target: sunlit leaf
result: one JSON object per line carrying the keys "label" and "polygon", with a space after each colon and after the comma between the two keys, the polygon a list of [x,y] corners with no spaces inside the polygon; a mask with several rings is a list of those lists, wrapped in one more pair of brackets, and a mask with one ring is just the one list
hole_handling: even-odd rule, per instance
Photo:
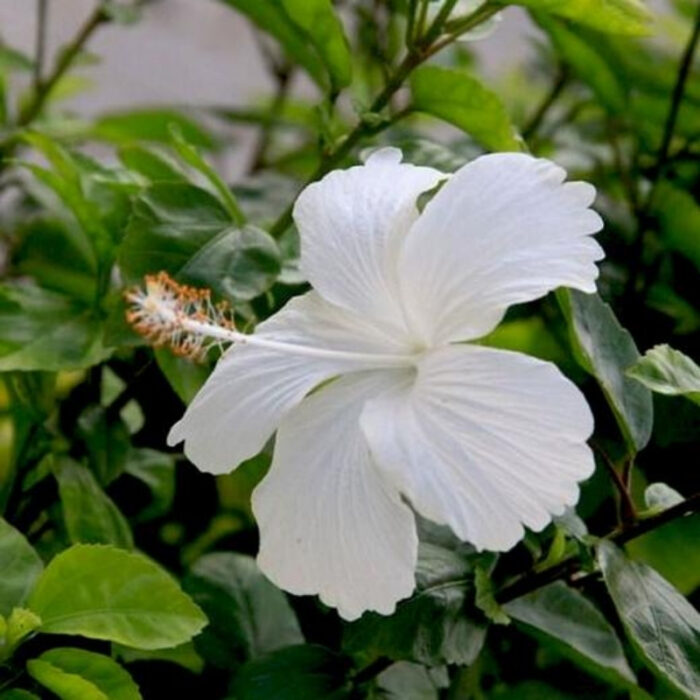
{"label": "sunlit leaf", "polygon": [[64,647],[49,650],[36,659],[32,659],[27,662],[27,670],[32,677],[63,700],[135,700],[141,700],[141,695],[137,686],[127,671],[108,656],[81,649]]}
{"label": "sunlit leaf", "polygon": [[23,604],[37,579],[41,573],[43,566],[41,560],[38,555],[23,535],[0,517],[0,574],[0,615],[7,616],[12,609]]}
{"label": "sunlit leaf", "polygon": [[504,106],[497,95],[483,85],[474,77],[463,71],[430,65],[421,67],[414,71],[411,79],[412,105],[417,111],[424,112],[447,121],[468,133],[483,146],[493,151],[517,151],[521,149],[521,142],[516,135]]}
{"label": "sunlit leaf", "polygon": [[41,632],[55,634],[71,634],[116,642],[139,649],[155,649],[174,646],[188,641],[204,627],[206,619],[202,612],[180,588],[167,572],[143,556],[104,545],[75,545],[56,556],[48,565],[39,579],[28,601],[28,607],[42,618]]}
{"label": "sunlit leaf", "polygon": [[608,33],[637,36],[649,34],[652,15],[641,0],[518,0],[515,4],[521,5],[530,9],[550,13],[573,20],[592,27],[596,30]]}

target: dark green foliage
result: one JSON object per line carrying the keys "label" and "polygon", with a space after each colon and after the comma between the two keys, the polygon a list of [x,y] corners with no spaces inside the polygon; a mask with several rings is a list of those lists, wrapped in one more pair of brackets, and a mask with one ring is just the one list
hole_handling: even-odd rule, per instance
{"label": "dark green foliage", "polygon": [[[147,105],[88,116],[62,106],[94,64],[92,38],[107,25],[115,42],[151,12],[146,1],[100,0],[73,38],[55,56],[24,55],[13,26],[0,28],[0,606],[0,700],[157,700],[180,697],[207,700],[515,700],[691,698],[700,697],[700,617],[695,609],[700,583],[700,527],[697,462],[700,428],[700,297],[696,278],[700,264],[700,97],[697,2],[675,0],[655,19],[641,0],[517,0],[471,8],[451,0],[221,0],[217,11],[238,13],[258,35],[271,81],[243,107],[224,94],[216,106]],[[596,474],[582,485],[581,501],[540,532],[531,532],[509,553],[476,552],[443,527],[420,520],[416,591],[386,617],[370,611],[348,623],[316,599],[287,595],[266,578],[255,563],[258,541],[250,494],[270,467],[273,443],[228,476],[200,474],[165,437],[209,376],[220,352],[210,348],[197,363],[150,345],[126,323],[124,293],[163,270],[179,283],[210,290],[212,304],[224,303],[238,330],[249,332],[309,286],[299,267],[300,240],[290,212],[296,195],[310,181],[363,160],[365,147],[402,147],[405,161],[451,173],[485,151],[518,151],[552,159],[598,190],[594,207],[604,219],[598,295],[563,289],[538,302],[513,307],[498,328],[478,342],[554,361],[584,392],[595,417]],[[478,44],[460,41],[510,4],[524,6],[537,32],[533,54],[500,78],[480,69]],[[510,39],[497,25],[493,41],[505,66]],[[237,144],[243,128],[255,137],[251,159]],[[233,184],[221,165],[231,159],[240,175]],[[47,20],[37,0],[38,47]],[[435,192],[417,199],[421,210]],[[216,70],[247,70],[231,63]]]}

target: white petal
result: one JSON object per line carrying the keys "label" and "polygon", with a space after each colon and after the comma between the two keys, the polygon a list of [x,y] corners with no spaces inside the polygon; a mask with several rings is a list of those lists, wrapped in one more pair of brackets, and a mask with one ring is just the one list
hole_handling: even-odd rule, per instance
{"label": "white petal", "polygon": [[[168,439],[170,446],[185,440],[184,454],[201,470],[213,473],[226,473],[259,452],[270,437],[286,412],[298,404],[309,391],[324,380],[342,373],[367,368],[367,364],[354,364],[352,360],[317,359],[246,345],[233,347],[222,357],[214,371],[188,408],[182,419],[172,427]],[[388,353],[394,349],[395,341],[382,330],[346,311],[330,304],[313,292],[292,300],[277,314],[258,326],[256,335],[296,344],[347,351]]]}
{"label": "white petal", "polygon": [[482,337],[498,323],[508,306],[535,299],[560,286],[573,287],[593,293],[598,272],[595,262],[604,256],[601,247],[589,236],[603,227],[600,217],[589,208],[595,197],[595,188],[584,182],[563,183],[566,172],[549,161],[522,154],[488,154],[471,162],[456,172],[429,203],[405,239],[399,261],[399,278],[412,327],[427,345]]}
{"label": "white petal", "polygon": [[406,374],[400,370],[357,374],[339,379],[310,396],[284,420],[278,431],[274,459],[269,473],[253,493],[253,509],[262,536],[258,562],[261,570],[278,586],[297,595],[318,594],[327,605],[337,607],[341,616],[348,620],[357,618],[367,609],[390,615],[398,601],[412,594],[417,553],[417,540],[413,513],[376,469],[359,426],[359,415],[368,396],[375,396],[400,381]]}
{"label": "white petal", "polygon": [[449,525],[458,536],[480,548],[499,551],[509,550],[523,535],[523,524],[537,531],[579,499],[577,483],[591,475],[594,465],[592,454],[585,442],[594,427],[590,410],[580,391],[551,364],[517,353],[467,345],[445,347],[428,353],[419,364],[416,381],[410,386],[395,390],[367,403],[360,421],[377,464],[422,515],[436,522]]}
{"label": "white petal", "polygon": [[364,165],[331,172],[320,181],[309,186],[301,193],[294,207],[294,217],[301,236],[301,270],[314,287],[329,301],[364,315],[403,327],[402,313],[396,289],[395,273],[397,245],[418,216],[416,201],[420,194],[434,187],[445,175],[434,169],[399,163],[402,155],[398,149],[388,148],[373,153]]}

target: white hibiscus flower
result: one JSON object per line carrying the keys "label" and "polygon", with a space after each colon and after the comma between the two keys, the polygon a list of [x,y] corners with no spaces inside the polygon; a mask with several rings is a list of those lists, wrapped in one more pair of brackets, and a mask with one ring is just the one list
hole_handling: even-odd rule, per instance
{"label": "white hibiscus flower", "polygon": [[[249,336],[230,331],[220,336],[235,341],[169,436],[170,445],[185,440],[184,453],[203,471],[223,474],[259,452],[277,430],[272,468],[253,494],[253,509],[261,532],[259,567],[273,582],[294,594],[315,594],[349,620],[370,609],[387,615],[414,590],[417,541],[414,511],[444,525],[479,549],[507,551],[523,537],[525,527],[538,531],[578,499],[578,483],[592,473],[594,462],[586,441],[594,428],[590,410],[580,391],[551,364],[522,354],[465,343],[483,337],[497,325],[510,305],[533,300],[562,285],[593,293],[602,250],[590,235],[602,228],[601,218],[590,209],[595,188],[583,182],[564,183],[565,171],[548,161],[514,153],[481,156],[450,176],[429,168],[402,164],[400,151],[389,147],[374,153],[366,164],[330,174],[303,190],[293,212],[301,237],[301,268],[315,290],[294,299]],[[445,179],[442,187],[420,214],[416,198]]]}

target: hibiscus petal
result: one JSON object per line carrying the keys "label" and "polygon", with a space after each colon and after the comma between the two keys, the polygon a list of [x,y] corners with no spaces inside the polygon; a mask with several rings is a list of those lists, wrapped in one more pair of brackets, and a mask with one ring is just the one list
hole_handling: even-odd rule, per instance
{"label": "hibiscus petal", "polygon": [[591,235],[602,228],[602,219],[589,208],[595,197],[594,186],[581,182],[564,183],[565,171],[549,161],[522,154],[509,153],[481,156],[457,171],[428,204],[404,241],[398,263],[400,283],[411,326],[427,345],[482,337],[496,325],[509,305],[533,300],[560,286],[573,287],[593,293],[598,272],[595,262],[603,257],[603,251]]}
{"label": "hibiscus petal", "polygon": [[437,170],[400,163],[402,153],[396,148],[385,148],[373,153],[364,165],[332,172],[316,183],[310,185],[301,193],[294,207],[294,218],[301,235],[301,269],[313,286],[329,301],[364,315],[403,327],[402,314],[396,290],[395,268],[397,244],[418,216],[417,199],[420,194],[434,187],[445,175]]}
{"label": "hibiscus petal", "polygon": [[[173,426],[168,437],[168,444],[173,445],[185,440],[184,453],[201,470],[213,473],[226,473],[259,452],[270,437],[286,412],[299,403],[308,392],[320,383],[341,373],[367,368],[367,364],[350,360],[311,358],[248,345],[234,346],[225,354],[180,421]],[[290,343],[346,351],[387,353],[397,344],[383,330],[338,307],[331,305],[314,292],[292,299],[279,313],[258,326],[256,335]]]}
{"label": "hibiscus petal", "polygon": [[523,524],[537,531],[579,499],[577,483],[591,475],[595,463],[586,442],[594,425],[589,407],[579,390],[551,364],[521,354],[476,346],[447,346],[430,352],[419,364],[416,382],[367,402],[360,421],[378,466],[422,515],[438,523],[449,525],[458,536],[480,548],[498,551],[509,550],[523,535]]}
{"label": "hibiscus petal", "polygon": [[339,379],[309,397],[284,420],[277,435],[274,459],[269,473],[253,493],[253,510],[262,536],[258,562],[262,571],[278,586],[295,594],[318,594],[327,605],[337,607],[341,616],[348,620],[357,618],[367,609],[390,615],[398,601],[412,594],[417,553],[417,539],[413,513],[375,467],[359,425],[359,417],[365,401],[405,379],[407,371],[393,370],[381,372],[361,373]]}

